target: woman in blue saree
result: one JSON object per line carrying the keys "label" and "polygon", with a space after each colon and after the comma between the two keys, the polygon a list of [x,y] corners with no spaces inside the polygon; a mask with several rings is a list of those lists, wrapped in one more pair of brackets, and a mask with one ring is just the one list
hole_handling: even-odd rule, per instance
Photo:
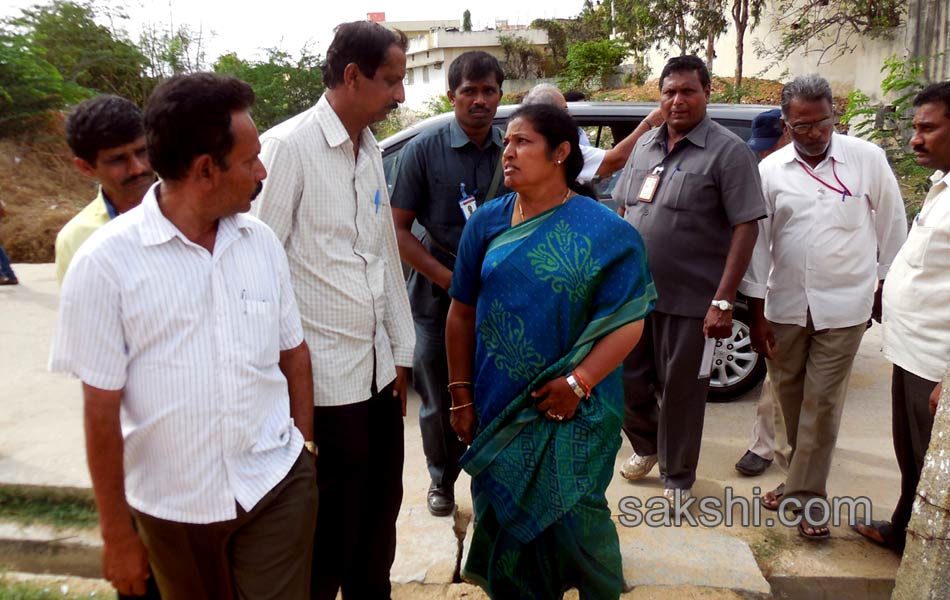
{"label": "woman in blue saree", "polygon": [[565,111],[548,105],[529,105],[515,111],[509,123],[503,160],[506,187],[516,191],[479,207],[463,232],[450,291],[453,300],[446,325],[453,428],[470,447],[461,462],[471,476],[476,525],[463,577],[480,585],[493,599],[561,598],[566,589],[577,587],[582,597],[603,600],[618,598],[624,586],[618,538],[605,495],[621,440],[623,395],[619,365],[640,338],[643,318],[652,308],[656,296],[641,239],[637,231],[584,192],[574,181],[583,166],[575,123]]}

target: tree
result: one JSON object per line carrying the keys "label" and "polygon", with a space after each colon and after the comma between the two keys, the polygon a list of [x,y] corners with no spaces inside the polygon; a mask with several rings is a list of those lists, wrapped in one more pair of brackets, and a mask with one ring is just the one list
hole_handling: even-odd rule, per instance
{"label": "tree", "polygon": [[566,65],[569,42],[578,43],[608,39],[611,35],[611,21],[609,8],[602,3],[595,4],[590,0],[585,0],[583,7],[578,16],[572,19],[536,19],[531,24],[532,28],[544,29],[548,34],[548,46],[551,52],[550,59],[550,70],[555,73],[560,73]]}
{"label": "tree", "polygon": [[465,32],[471,32],[472,30],[471,12],[467,9],[463,12],[462,29]]}
{"label": "tree", "polygon": [[44,58],[44,50],[31,45],[30,38],[4,31],[0,35],[0,135],[5,135],[27,128],[50,110],[60,109],[89,95],[89,91],[73,83],[65,81],[57,69]]}
{"label": "tree", "polygon": [[251,62],[240,59],[234,52],[219,57],[213,68],[217,73],[235,76],[247,82],[255,92],[256,100],[252,113],[258,128],[263,131],[294,115],[313,106],[325,89],[319,67],[320,57],[314,54],[306,46],[300,50],[300,56],[295,59],[288,53],[277,48],[266,49],[267,58],[263,61]]}
{"label": "tree", "polygon": [[567,32],[564,26],[560,20],[550,19],[535,19],[530,25],[531,28],[545,30],[548,35],[548,46],[551,52],[550,57],[551,68],[554,73],[560,73],[566,63],[567,51]]}
{"label": "tree", "polygon": [[22,41],[21,47],[28,47],[39,53],[43,60],[56,69],[64,82],[103,93],[112,93],[126,97],[137,103],[143,103],[152,87],[143,78],[147,61],[141,52],[124,37],[95,21],[97,14],[91,3],[82,4],[65,0],[55,0],[47,5],[38,5],[22,10],[20,17],[4,19],[2,26],[7,36],[20,37]]}
{"label": "tree", "polygon": [[627,54],[627,47],[617,39],[603,39],[598,41],[583,42],[572,44],[568,52],[567,65],[561,77],[560,83],[563,89],[602,89],[608,87],[608,79]]}
{"label": "tree", "polygon": [[916,600],[922,598],[950,598],[950,484],[950,465],[944,456],[950,452],[950,411],[950,368],[942,381],[942,393],[934,421],[930,444],[925,459],[910,522],[907,529],[906,547],[899,568],[892,597],[896,600]]}
{"label": "tree", "polygon": [[714,52],[714,42],[725,30],[728,24],[725,15],[725,0],[614,0],[614,18],[613,27],[619,36],[627,45],[639,68],[646,69],[646,53],[651,47],[659,49],[672,45],[681,54],[706,54],[707,66],[711,69]]}
{"label": "tree", "polygon": [[800,51],[807,53],[814,52],[819,53],[818,64],[826,63],[854,50],[862,36],[890,36],[906,17],[906,0],[777,0],[769,5],[775,16],[773,30],[781,35],[781,44],[766,46],[760,42],[757,46],[757,53],[761,56],[768,56],[779,62]]}
{"label": "tree", "polygon": [[515,79],[524,79],[541,76],[545,71],[544,66],[545,58],[543,52],[524,37],[518,36],[502,36],[498,39],[505,56],[503,64],[505,70],[506,78]]}
{"label": "tree", "polygon": [[680,54],[703,54],[703,47],[707,42],[710,35],[717,37],[726,29],[727,25],[722,4],[719,0],[645,0],[628,0],[635,3],[640,2],[645,10],[638,13],[646,26],[652,29],[650,39],[654,40],[654,46],[658,48],[665,44],[678,48]]}
{"label": "tree", "polygon": [[746,29],[753,29],[758,25],[765,0],[732,0],[731,15],[736,31],[736,57],[735,77],[733,85],[736,90],[741,90],[743,75],[744,41]]}
{"label": "tree", "polygon": [[157,80],[179,74],[196,72],[206,69],[206,56],[204,44],[204,30],[200,27],[196,30],[186,24],[175,28],[170,25],[165,29],[151,23],[145,27],[140,37],[140,46],[147,58],[149,76]]}
{"label": "tree", "polygon": [[931,82],[950,80],[950,42],[944,30],[948,16],[948,7],[946,3],[939,3],[932,0],[909,0],[905,33],[905,45],[911,57],[916,57],[922,60],[926,79]]}

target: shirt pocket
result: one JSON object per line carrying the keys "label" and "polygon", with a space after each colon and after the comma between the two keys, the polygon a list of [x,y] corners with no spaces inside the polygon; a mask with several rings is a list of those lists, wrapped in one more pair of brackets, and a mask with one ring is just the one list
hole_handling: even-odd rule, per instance
{"label": "shirt pocket", "polygon": [[638,197],[644,181],[651,172],[649,169],[632,169],[628,172],[624,172],[618,181],[612,192],[613,197],[619,206],[636,206],[639,202]]}
{"label": "shirt pocket", "polygon": [[[856,229],[865,223],[866,219],[870,218],[870,212],[867,201],[863,195],[859,196],[843,195],[835,194],[830,198],[832,205],[831,214],[832,224],[837,226],[843,229],[850,230]],[[828,197],[827,194],[823,196],[827,202]]]}
{"label": "shirt pocket", "polygon": [[240,328],[237,337],[239,341],[242,358],[251,364],[258,366],[269,366],[278,362],[279,358],[279,333],[278,307],[276,302],[271,301],[250,299],[246,298],[241,300],[239,315]]}
{"label": "shirt pocket", "polygon": [[674,210],[681,211],[699,212],[704,214],[713,208],[710,204],[714,202],[718,204],[719,194],[714,179],[709,175],[698,173],[689,173],[678,170],[671,174],[668,181],[661,183],[661,189],[664,184],[667,186],[664,194],[667,202]]}
{"label": "shirt pocket", "polygon": [[901,253],[908,265],[914,268],[919,269],[923,268],[928,249],[934,234],[934,227],[915,225],[903,247]]}

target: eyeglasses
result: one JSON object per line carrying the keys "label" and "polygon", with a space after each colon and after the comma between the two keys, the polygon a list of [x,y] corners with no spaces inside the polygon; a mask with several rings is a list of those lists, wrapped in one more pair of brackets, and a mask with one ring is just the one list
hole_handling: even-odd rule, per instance
{"label": "eyeglasses", "polygon": [[788,125],[794,134],[806,134],[813,128],[823,129],[833,124],[837,121],[837,117],[831,116],[817,122],[792,125]]}

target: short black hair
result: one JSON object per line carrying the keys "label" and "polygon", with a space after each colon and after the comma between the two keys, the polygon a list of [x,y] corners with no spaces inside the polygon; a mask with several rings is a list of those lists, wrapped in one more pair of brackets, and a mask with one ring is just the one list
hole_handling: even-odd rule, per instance
{"label": "short black hair", "polygon": [[586,95],[581,91],[575,90],[571,90],[563,93],[566,102],[577,102],[586,100]]}
{"label": "short black hair", "polygon": [[462,53],[450,64],[448,75],[449,88],[454,92],[462,83],[466,79],[473,81],[482,80],[494,75],[500,89],[505,79],[504,71],[496,57],[484,51],[473,50]]}
{"label": "short black hair", "polygon": [[943,103],[945,108],[945,117],[950,118],[950,80],[945,82],[935,83],[928,86],[919,92],[915,98],[913,103],[914,107],[919,107],[924,104],[935,103]]}
{"label": "short black hair", "polygon": [[559,107],[548,104],[539,103],[522,105],[512,113],[509,119],[509,123],[518,118],[522,118],[531,123],[534,130],[545,138],[548,147],[547,152],[550,157],[555,149],[563,142],[570,142],[570,151],[564,162],[566,183],[571,190],[579,194],[594,197],[594,190],[589,186],[576,182],[577,178],[584,166],[584,159],[580,149],[577,124],[568,112]]}
{"label": "short black hair", "polygon": [[234,77],[224,77],[207,72],[175,76],[162,82],[150,96],[145,113],[145,126],[149,158],[152,168],[164,179],[173,181],[183,179],[196,155],[210,154],[215,163],[227,169],[226,157],[235,144],[231,123],[231,112],[247,110],[254,104],[254,92],[248,84]]}
{"label": "short black hair", "polygon": [[327,51],[326,59],[320,66],[324,84],[329,88],[335,87],[343,82],[344,72],[348,64],[355,63],[364,76],[371,79],[375,76],[377,69],[386,62],[390,48],[395,45],[405,52],[408,48],[408,39],[402,31],[388,29],[377,23],[363,20],[340,24],[335,29],[335,35]]}
{"label": "short black hair", "polygon": [[103,95],[80,102],[70,113],[65,124],[67,143],[75,156],[95,166],[99,151],[113,148],[134,142],[144,135],[143,113],[141,109],[129,100],[115,95]]}
{"label": "short black hair", "polygon": [[696,72],[702,87],[707,89],[711,84],[711,80],[709,72],[704,61],[697,56],[693,55],[684,55],[669,59],[662,71],[659,80],[659,86],[661,90],[665,79],[669,74],[674,73],[692,71]]}

